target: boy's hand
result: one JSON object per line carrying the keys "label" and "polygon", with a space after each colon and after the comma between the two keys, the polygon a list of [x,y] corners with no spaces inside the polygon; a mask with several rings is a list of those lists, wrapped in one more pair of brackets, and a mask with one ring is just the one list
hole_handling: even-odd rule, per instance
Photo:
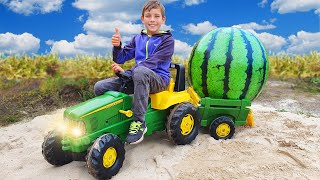
{"label": "boy's hand", "polygon": [[112,66],[112,70],[116,73],[119,72],[124,72],[124,70],[117,64],[115,63],[110,66]]}
{"label": "boy's hand", "polygon": [[120,46],[121,38],[120,33],[118,28],[115,28],[115,33],[112,37],[112,45],[118,47]]}

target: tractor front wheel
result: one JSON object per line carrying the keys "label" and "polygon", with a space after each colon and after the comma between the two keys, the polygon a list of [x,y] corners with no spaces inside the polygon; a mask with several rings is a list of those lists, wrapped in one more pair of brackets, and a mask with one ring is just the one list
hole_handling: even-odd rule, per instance
{"label": "tractor front wheel", "polygon": [[198,134],[200,123],[200,115],[197,108],[191,104],[189,103],[182,103],[177,105],[176,105],[171,112],[167,122],[167,132],[169,137],[175,144],[182,145],[188,144],[192,142],[196,137]]}
{"label": "tractor front wheel", "polygon": [[235,128],[234,123],[232,119],[226,116],[222,116],[217,118],[211,123],[209,131],[211,136],[215,139],[217,140],[222,139],[229,139],[233,136],[235,132]]}
{"label": "tractor front wheel", "polygon": [[62,137],[57,134],[58,133],[54,131],[50,131],[46,137],[45,136],[44,141],[42,145],[42,153],[45,159],[51,164],[57,166],[61,166],[69,163],[72,162],[72,157],[71,153],[62,150],[62,145],[61,143]]}
{"label": "tractor front wheel", "polygon": [[113,134],[106,134],[101,136],[94,142],[87,156],[87,160],[88,172],[93,176],[98,179],[109,179],[113,176],[116,175],[122,166],[125,158],[125,152],[124,145],[119,137]]}

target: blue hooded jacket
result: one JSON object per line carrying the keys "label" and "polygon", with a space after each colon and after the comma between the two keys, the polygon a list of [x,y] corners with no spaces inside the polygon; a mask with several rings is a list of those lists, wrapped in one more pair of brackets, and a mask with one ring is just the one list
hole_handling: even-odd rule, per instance
{"label": "blue hooded jacket", "polygon": [[163,31],[159,34],[156,34],[152,36],[147,35],[145,29],[138,35],[134,36],[128,44],[122,48],[121,45],[118,47],[113,47],[113,61],[119,64],[122,64],[127,61],[135,58],[136,65],[132,69],[125,71],[131,74],[134,68],[139,66],[143,66],[148,68],[152,70],[162,77],[162,78],[168,86],[170,79],[170,75],[169,68],[172,57],[174,50],[174,40],[170,31]]}

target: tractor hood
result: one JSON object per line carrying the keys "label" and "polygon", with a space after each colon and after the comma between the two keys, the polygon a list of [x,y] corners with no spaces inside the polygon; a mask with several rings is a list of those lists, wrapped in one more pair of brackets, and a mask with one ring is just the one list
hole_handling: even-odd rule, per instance
{"label": "tractor hood", "polygon": [[76,105],[69,108],[64,111],[64,117],[75,120],[79,120],[96,112],[104,108],[108,108],[120,103],[123,102],[123,97],[128,95],[118,92],[113,91],[109,91],[102,95]]}

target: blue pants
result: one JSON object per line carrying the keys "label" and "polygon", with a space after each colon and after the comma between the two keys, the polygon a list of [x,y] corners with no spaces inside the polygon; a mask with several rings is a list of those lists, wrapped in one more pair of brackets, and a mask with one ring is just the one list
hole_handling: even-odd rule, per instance
{"label": "blue pants", "polygon": [[[138,121],[145,122],[145,114],[147,109],[148,103],[149,94],[152,94],[163,91],[165,90],[167,86],[163,79],[158,74],[151,70],[145,67],[140,66],[134,69],[132,73],[133,83],[133,87],[128,87],[126,93],[133,94],[133,109],[132,107],[133,115],[133,120]],[[106,79],[97,82],[94,87],[94,91],[96,95],[101,95],[108,91],[119,91],[121,84],[121,80],[117,77],[114,77]]]}

